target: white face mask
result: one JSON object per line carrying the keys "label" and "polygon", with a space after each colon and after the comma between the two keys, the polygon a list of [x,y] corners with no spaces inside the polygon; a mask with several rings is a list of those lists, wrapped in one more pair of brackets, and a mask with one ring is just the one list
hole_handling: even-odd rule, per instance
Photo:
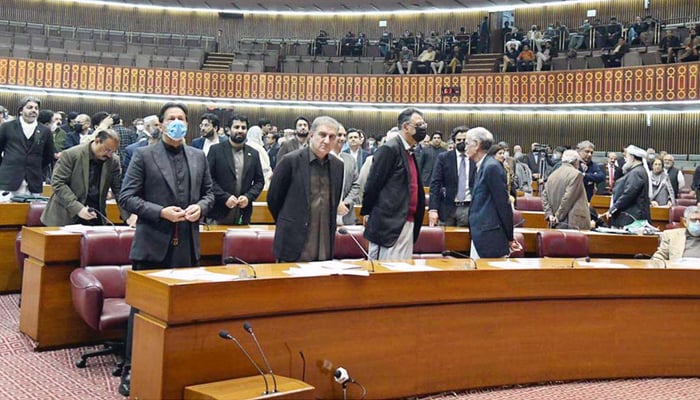
{"label": "white face mask", "polygon": [[137,124],[136,127],[137,131],[139,131],[139,132],[144,130],[144,125],[142,124]]}
{"label": "white face mask", "polygon": [[59,125],[57,122],[53,122],[50,127],[50,128],[52,132],[56,131]]}

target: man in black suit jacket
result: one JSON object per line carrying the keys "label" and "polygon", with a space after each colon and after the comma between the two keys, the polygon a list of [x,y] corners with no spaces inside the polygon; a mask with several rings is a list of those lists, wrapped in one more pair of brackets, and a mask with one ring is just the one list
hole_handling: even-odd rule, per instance
{"label": "man in black suit jacket", "polygon": [[204,151],[207,156],[212,146],[219,143],[223,143],[227,142],[227,138],[224,136],[219,136],[218,133],[220,126],[220,120],[214,113],[205,113],[200,118],[200,132],[201,136],[193,140],[191,146]]}
{"label": "man in black suit jacket", "polygon": [[467,133],[467,151],[470,158],[477,164],[477,174],[472,194],[472,200],[469,218],[471,237],[471,258],[498,258],[508,256],[511,252],[521,250],[521,245],[513,238],[513,212],[509,200],[505,170],[500,162],[487,154],[494,141],[492,134],[483,127],[470,129]]}
{"label": "man in black suit jacket", "polygon": [[228,142],[212,145],[207,157],[213,184],[213,191],[216,201],[215,205],[208,217],[215,223],[225,225],[245,225],[250,224],[254,201],[259,197],[265,182],[258,152],[251,147],[245,144],[248,127],[248,119],[244,116],[236,115],[232,117],[231,132]]}
{"label": "man in black suit jacket", "polygon": [[373,161],[364,192],[361,214],[368,216],[365,226],[364,236],[370,243],[369,254],[374,259],[411,259],[413,252],[413,244],[419,236],[425,210],[425,197],[419,169],[412,149],[423,140],[427,132],[427,125],[420,111],[410,108],[401,112],[398,119],[399,136],[390,140],[378,148],[373,157]]}
{"label": "man in black suit jacket", "polygon": [[[469,160],[466,151],[466,142],[468,127],[464,126],[459,126],[452,131],[452,139],[455,144],[455,150],[440,153],[433,169],[430,190],[429,226],[437,226],[439,219],[440,224],[450,226],[469,226],[468,216],[471,199],[471,192],[476,176],[476,165],[473,160]],[[459,171],[462,158],[464,158],[465,172],[464,193],[458,193],[459,181]]]}
{"label": "man in black suit jacket", "polygon": [[277,153],[277,161],[279,161],[282,157],[288,153],[298,149],[308,147],[309,122],[305,117],[301,116],[295,120],[295,137],[282,143]]}
{"label": "man in black suit jacket", "polygon": [[43,189],[44,170],[54,162],[55,147],[52,134],[49,128],[37,122],[40,104],[40,100],[33,97],[26,97],[20,101],[17,119],[0,125],[0,190],[14,192],[18,194],[25,194],[29,193],[40,195]]}
{"label": "man in black suit jacket", "polygon": [[617,156],[615,152],[608,152],[608,162],[599,166],[605,175],[605,179],[601,182],[597,182],[596,194],[601,195],[611,195],[614,184],[623,174],[622,168],[617,164]]}
{"label": "man in black suit jacket", "polygon": [[[206,157],[202,151],[186,145],[183,140],[187,132],[187,107],[180,103],[166,103],[161,109],[158,116],[163,132],[162,140],[152,145],[137,149],[126,173],[118,203],[122,209],[137,215],[136,229],[130,254],[134,270],[141,270],[198,266],[200,257],[199,220],[208,213],[214,203],[211,179]],[[120,394],[128,396],[130,389],[130,374],[131,342],[133,330],[133,313],[137,311],[132,309],[128,329],[125,368],[119,388]]]}
{"label": "man in black suit jacket", "polygon": [[325,260],[333,258],[333,250],[336,227],[336,214],[341,195],[344,169],[342,161],[329,154],[337,139],[339,123],[331,117],[321,116],[313,121],[309,135],[309,148],[300,148],[279,159],[267,195],[268,207],[275,221],[276,226],[273,251],[276,258],[283,262]]}

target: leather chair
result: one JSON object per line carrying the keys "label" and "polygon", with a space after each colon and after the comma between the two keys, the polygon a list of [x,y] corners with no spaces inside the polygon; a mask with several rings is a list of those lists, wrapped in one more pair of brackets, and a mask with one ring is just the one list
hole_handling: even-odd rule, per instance
{"label": "leather chair", "polygon": [[222,251],[222,263],[240,263],[235,260],[231,261],[230,258],[237,257],[246,262],[251,264],[260,263],[275,263],[276,259],[273,253],[274,231],[260,230],[262,231],[255,231],[247,229],[231,229],[225,233]]}
{"label": "leather chair", "polygon": [[552,230],[538,232],[537,237],[537,253],[538,257],[571,257],[573,258],[589,256],[589,247],[588,238],[583,232],[572,231]]}
{"label": "leather chair", "polygon": [[444,254],[442,254],[445,249],[445,235],[443,227],[427,227],[422,227],[418,238],[413,247],[413,258],[416,259],[442,258]]}
{"label": "leather chair", "polygon": [[693,198],[680,198],[678,199],[677,200],[677,205],[680,206],[693,206],[697,205],[698,201],[697,199]]}
{"label": "leather chair", "polygon": [[[132,230],[116,232],[86,232],[81,240],[81,255],[80,259],[81,267],[74,270],[70,276],[72,299],[75,310],[85,322],[94,330],[102,333],[120,331],[125,335],[131,307],[125,302],[126,279],[127,271],[131,269],[131,263],[129,255],[134,233]],[[124,363],[124,353],[125,349],[123,341],[104,341],[104,349],[83,354],[76,364],[77,368],[86,368],[88,358],[104,355],[115,354],[118,360],[116,368],[112,372],[114,376],[120,376]]]}
{"label": "leather chair", "polygon": [[526,196],[522,197],[517,197],[516,208],[521,211],[543,211],[543,206],[542,202],[541,197],[533,196]]}
{"label": "leather chair", "polygon": [[681,219],[686,208],[686,206],[671,206],[669,210],[669,222],[666,226],[666,229],[673,229],[682,227],[681,223]]}
{"label": "leather chair", "polygon": [[[43,226],[40,218],[45,208],[47,203],[43,201],[37,201],[29,204],[29,209],[25,226],[32,227]],[[16,234],[15,249],[15,256],[21,275],[23,272],[24,261],[27,256],[21,252],[21,242],[22,234],[21,236],[21,230]]]}
{"label": "leather chair", "polygon": [[524,258],[525,256],[525,239],[523,233],[519,232],[514,232],[514,239],[521,245],[522,249],[522,250],[515,252],[514,252],[510,254],[510,258]]}
{"label": "leather chair", "polygon": [[513,226],[516,227],[522,227],[525,223],[525,221],[523,217],[522,218],[522,213],[518,210],[514,210],[513,213]]}
{"label": "leather chair", "polygon": [[348,234],[341,234],[336,232],[335,236],[334,255],[334,259],[366,259],[365,253],[360,249],[352,238],[353,237],[361,244],[363,249],[367,252],[367,245],[363,236],[364,227],[360,225],[348,226],[343,227],[348,231]]}

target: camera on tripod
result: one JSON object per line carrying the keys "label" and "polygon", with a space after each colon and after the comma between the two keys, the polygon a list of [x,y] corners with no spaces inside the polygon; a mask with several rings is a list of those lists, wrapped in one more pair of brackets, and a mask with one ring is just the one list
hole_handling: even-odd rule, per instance
{"label": "camera on tripod", "polygon": [[546,144],[538,144],[533,146],[532,152],[535,153],[551,153],[552,149],[550,145]]}

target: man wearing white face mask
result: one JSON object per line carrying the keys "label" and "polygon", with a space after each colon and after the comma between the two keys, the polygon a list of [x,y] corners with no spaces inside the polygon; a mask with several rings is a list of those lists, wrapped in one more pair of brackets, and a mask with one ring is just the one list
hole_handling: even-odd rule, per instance
{"label": "man wearing white face mask", "polygon": [[[129,165],[119,198],[119,204],[122,209],[138,216],[130,254],[134,270],[141,270],[198,266],[200,254],[199,239],[199,221],[214,205],[211,176],[204,151],[183,144],[187,131],[187,107],[180,103],[166,103],[161,109],[158,116],[163,134],[162,140],[152,145],[137,149]],[[130,389],[130,363],[133,314],[131,316],[127,336],[126,363],[119,390],[121,394],[128,396]]]}
{"label": "man wearing white face mask", "polygon": [[653,254],[652,259],[669,260],[673,261],[682,258],[700,258],[700,210],[695,206],[691,206],[684,209],[683,222],[686,228],[674,229],[664,231],[661,235],[660,244],[656,252]]}

